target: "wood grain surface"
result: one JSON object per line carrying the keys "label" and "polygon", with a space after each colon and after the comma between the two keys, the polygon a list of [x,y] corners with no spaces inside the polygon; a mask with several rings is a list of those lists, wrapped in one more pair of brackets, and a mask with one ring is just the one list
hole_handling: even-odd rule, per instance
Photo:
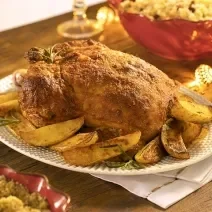
{"label": "wood grain surface", "polygon": [[[119,186],[99,180],[87,174],[80,173],[63,170],[34,160],[18,153],[6,146],[0,143],[0,164],[6,164],[19,171],[41,173],[46,175],[52,185],[70,194],[72,201],[72,207],[71,211],[78,212],[153,212],[165,211],[147,201],[130,193]],[[71,14],[66,14],[54,18],[8,31],[0,33],[0,78],[5,76],[20,68],[27,68],[27,62],[23,57],[25,51],[34,46],[46,47],[56,43],[68,40],[57,35],[56,28],[58,24],[71,18]],[[166,60],[156,56],[148,52],[143,48],[137,45],[127,34],[119,23],[108,25],[102,34],[94,38],[102,42],[111,48],[130,53],[140,57],[156,66],[166,73],[172,78],[178,80],[183,83],[186,83],[193,80],[194,76],[194,71],[197,66],[202,63],[212,65],[212,61],[179,62]],[[208,183],[207,185],[187,197],[166,210],[168,212],[212,212],[212,183]],[[95,17],[96,11],[101,5],[97,5],[88,9],[88,17]]]}

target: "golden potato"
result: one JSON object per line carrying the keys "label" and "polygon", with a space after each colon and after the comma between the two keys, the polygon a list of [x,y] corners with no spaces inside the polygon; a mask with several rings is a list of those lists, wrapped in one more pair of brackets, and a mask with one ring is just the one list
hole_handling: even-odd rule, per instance
{"label": "golden potato", "polygon": [[164,147],[167,152],[172,156],[176,158],[182,159],[186,159],[190,158],[188,150],[187,150],[182,138],[181,131],[177,124],[176,120],[170,119],[163,125],[161,135],[161,140]]}
{"label": "golden potato", "polygon": [[76,119],[58,123],[46,126],[33,130],[26,132],[20,131],[20,135],[23,140],[35,146],[48,146],[56,144],[64,140],[73,135],[79,130],[84,123],[84,118],[81,117]]}
{"label": "golden potato", "polygon": [[76,148],[89,146],[96,143],[98,140],[98,133],[96,132],[91,132],[89,133],[80,133],[72,137],[71,137],[64,141],[55,145],[51,146],[51,150],[52,149],[59,152],[63,152]]}
{"label": "golden potato", "polygon": [[108,140],[103,142],[99,142],[90,146],[86,147],[73,149],[62,153],[66,161],[72,165],[88,166],[114,157],[122,154],[122,150],[126,151],[134,147],[139,141],[141,136],[141,132],[137,130],[137,132],[123,136],[122,136]]}
{"label": "golden potato", "polygon": [[179,94],[171,109],[171,116],[179,120],[196,123],[207,123],[212,121],[212,107],[196,103],[193,99],[185,95]]}
{"label": "golden potato", "polygon": [[20,121],[19,123],[15,123],[8,125],[7,126],[10,131],[14,134],[20,136],[20,131],[26,132],[36,129],[35,126],[24,117],[23,117],[21,113],[14,111],[13,111],[6,115],[6,118],[14,118]]}
{"label": "golden potato", "polygon": [[182,126],[182,137],[183,141],[187,147],[188,146],[196,139],[194,138],[197,138],[198,137],[201,131],[202,127],[202,125],[198,124],[181,121],[180,125]]}
{"label": "golden potato", "polygon": [[161,142],[160,136],[157,137],[151,141],[145,146],[140,150],[138,152],[135,156],[135,160],[140,163],[147,164],[155,163],[160,161],[163,157],[165,154],[164,155],[164,150],[163,146]]}
{"label": "golden potato", "polygon": [[208,134],[209,130],[207,128],[203,127],[202,128],[200,134],[199,133],[198,137],[194,138],[196,139],[192,141],[192,145],[202,141]]}
{"label": "golden potato", "polygon": [[18,100],[13,100],[0,104],[0,116],[3,117],[10,111],[14,110],[15,111],[20,111],[19,103]]}
{"label": "golden potato", "polygon": [[18,94],[15,90],[14,92],[11,92],[3,94],[0,95],[0,104],[13,100],[14,100],[18,98]]}

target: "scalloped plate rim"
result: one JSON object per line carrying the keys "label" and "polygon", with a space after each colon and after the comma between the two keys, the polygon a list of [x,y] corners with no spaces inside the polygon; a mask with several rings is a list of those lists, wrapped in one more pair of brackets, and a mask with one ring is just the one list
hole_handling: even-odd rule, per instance
{"label": "scalloped plate rim", "polygon": [[[108,171],[106,172],[103,170],[98,170],[92,169],[93,167],[90,168],[90,169],[87,167],[79,167],[81,166],[76,167],[69,165],[69,169],[66,165],[61,165],[39,157],[30,155],[30,153],[25,152],[7,143],[7,142],[0,134],[0,139],[2,142],[3,143],[14,150],[24,155],[41,162],[60,168],[66,169],[67,170],[79,172],[84,173],[95,174],[114,175],[140,175],[153,174],[160,173],[164,172],[171,171],[178,169],[184,168],[188,166],[199,162],[205,159],[206,159],[212,155],[212,153],[204,156],[199,159],[195,160],[195,162],[190,159],[181,161],[185,163],[177,164],[176,166],[178,167],[174,167],[174,166],[170,168],[169,166],[160,170],[161,169],[156,170],[152,170],[147,172],[142,172],[143,169],[136,170],[124,170],[112,168],[110,169],[115,170],[117,171],[115,172]],[[210,124],[210,129],[212,129],[212,124]],[[170,165],[174,165],[174,162],[173,164]]]}

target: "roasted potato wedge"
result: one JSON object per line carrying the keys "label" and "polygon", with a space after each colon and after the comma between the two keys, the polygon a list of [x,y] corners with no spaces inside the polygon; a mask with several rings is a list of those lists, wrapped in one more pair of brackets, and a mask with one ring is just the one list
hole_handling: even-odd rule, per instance
{"label": "roasted potato wedge", "polygon": [[18,94],[15,90],[14,92],[11,92],[0,95],[0,104],[13,100],[17,99],[18,98]]}
{"label": "roasted potato wedge", "polygon": [[52,149],[59,152],[63,152],[76,148],[89,146],[96,143],[98,140],[98,134],[95,130],[95,132],[85,133],[80,133],[72,137],[71,137],[64,141],[55,145],[51,146],[51,150]]}
{"label": "roasted potato wedge", "polygon": [[163,157],[165,154],[163,146],[161,142],[160,136],[157,137],[151,141],[145,146],[140,150],[138,152],[135,156],[135,160],[140,163],[147,164],[155,163],[160,161]]}
{"label": "roasted potato wedge", "polygon": [[6,118],[15,118],[20,121],[19,123],[15,123],[8,125],[7,126],[8,129],[14,134],[20,136],[20,131],[27,132],[33,130],[37,129],[36,128],[35,126],[24,117],[23,117],[21,113],[14,111],[11,112],[6,115]]}
{"label": "roasted potato wedge", "polygon": [[188,146],[198,137],[201,132],[202,126],[202,125],[189,122],[180,121],[180,125],[182,126],[182,138],[185,145]]}
{"label": "roasted potato wedge", "polygon": [[171,109],[171,116],[177,119],[178,120],[180,120],[188,122],[199,123],[207,123],[211,121],[212,121],[212,106],[208,106],[199,104],[197,103],[191,98],[185,95],[182,94],[178,95],[178,96]]}
{"label": "roasted potato wedge", "polygon": [[207,128],[203,127],[202,128],[200,134],[192,141],[191,145],[195,144],[202,141],[208,134],[209,130]]}
{"label": "roasted potato wedge", "polygon": [[139,142],[141,135],[141,133],[142,132],[138,131],[124,136],[122,136],[102,142],[99,142],[90,146],[86,147],[73,149],[62,153],[66,161],[71,164],[74,165],[86,166],[94,164],[114,157],[122,154],[122,152],[120,148],[124,151],[126,151],[130,149],[134,146]]}
{"label": "roasted potato wedge", "polygon": [[19,103],[18,100],[13,100],[0,104],[0,116],[3,117],[10,111],[14,110],[15,111],[20,111]]}
{"label": "roasted potato wedge", "polygon": [[84,118],[81,117],[76,119],[58,123],[46,126],[33,130],[26,132],[20,131],[20,137],[25,141],[35,146],[48,146],[56,144],[66,139],[71,136],[79,130],[84,123]]}
{"label": "roasted potato wedge", "polygon": [[176,121],[177,120],[170,119],[162,126],[161,139],[162,143],[166,151],[172,156],[176,158],[182,159],[186,159],[190,158],[188,150],[187,150],[182,138],[181,131]]}

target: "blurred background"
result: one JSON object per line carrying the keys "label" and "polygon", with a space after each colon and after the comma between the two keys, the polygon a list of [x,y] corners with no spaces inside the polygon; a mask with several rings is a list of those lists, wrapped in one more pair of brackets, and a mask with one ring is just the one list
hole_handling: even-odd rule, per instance
{"label": "blurred background", "polygon": [[[0,0],[0,32],[3,31],[28,24],[38,21],[50,18],[51,17],[63,14],[71,11],[72,7],[73,0]],[[107,0],[85,0],[88,5],[89,6],[106,1]]]}

